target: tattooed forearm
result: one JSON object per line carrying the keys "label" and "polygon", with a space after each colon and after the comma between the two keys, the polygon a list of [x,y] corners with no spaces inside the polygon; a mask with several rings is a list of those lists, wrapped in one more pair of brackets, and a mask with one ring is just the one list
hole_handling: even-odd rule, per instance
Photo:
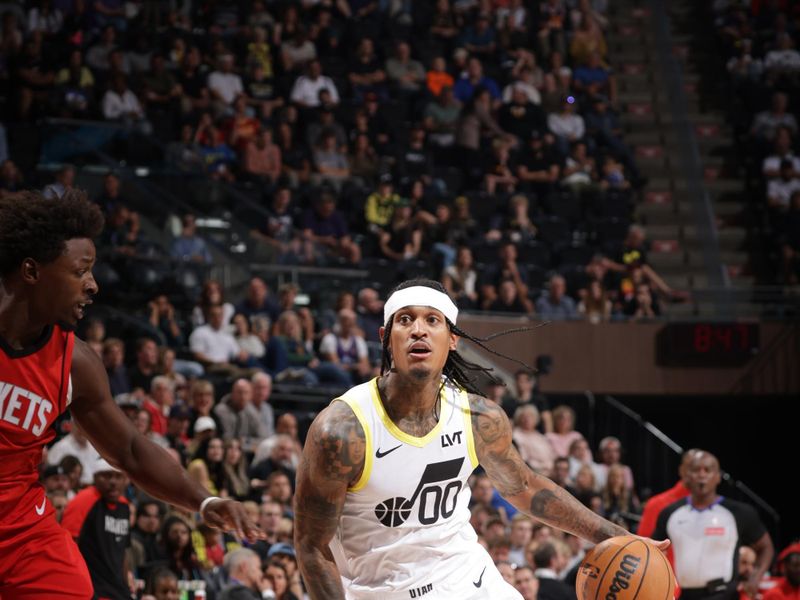
{"label": "tattooed forearm", "polygon": [[555,486],[551,488],[542,489],[534,494],[530,503],[530,511],[531,515],[544,522],[582,538],[597,543],[614,536],[627,534],[625,530],[601,517],[587,508],[562,488]]}
{"label": "tattooed forearm", "polygon": [[604,519],[584,506],[568,493],[547,478],[532,471],[519,455],[512,443],[511,426],[505,414],[499,406],[491,401],[476,395],[470,395],[469,399],[475,445],[478,458],[498,492],[519,509],[548,524],[596,543],[611,537],[627,533],[624,529]]}

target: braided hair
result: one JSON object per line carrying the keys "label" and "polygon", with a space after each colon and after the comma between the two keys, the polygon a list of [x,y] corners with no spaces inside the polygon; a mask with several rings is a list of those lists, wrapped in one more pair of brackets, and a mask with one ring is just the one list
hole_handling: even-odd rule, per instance
{"label": "braided hair", "polygon": [[[442,372],[445,377],[456,385],[469,393],[483,395],[478,383],[481,377],[485,377],[492,385],[505,385],[503,381],[492,373],[493,369],[467,360],[457,351],[451,350],[448,355]],[[447,324],[451,332],[474,343],[491,354],[510,360],[520,365],[530,372],[536,372],[533,368],[519,360],[496,351],[486,346],[484,342],[507,334],[535,329],[537,327],[524,327],[507,330],[482,338],[477,337],[465,332],[445,317]],[[382,342],[382,353],[381,376],[391,370],[392,358],[389,345],[393,321],[390,319],[385,326]],[[391,291],[390,295],[400,290],[416,286],[428,287],[445,294],[447,293],[444,287],[437,281],[424,278],[415,278],[399,284]]]}

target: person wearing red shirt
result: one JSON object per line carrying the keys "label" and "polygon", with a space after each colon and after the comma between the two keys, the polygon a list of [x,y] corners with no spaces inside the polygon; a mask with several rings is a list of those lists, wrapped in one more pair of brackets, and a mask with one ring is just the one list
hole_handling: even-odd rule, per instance
{"label": "person wearing red shirt", "polygon": [[762,600],[800,600],[800,543],[794,543],[783,550],[778,557],[779,561],[782,566],[785,577],[778,581],[776,586],[766,591],[762,596]]}
{"label": "person wearing red shirt", "polygon": [[90,346],[75,336],[74,329],[99,289],[91,272],[97,256],[92,239],[104,230],[101,209],[87,200],[85,193],[72,189],[56,200],[47,199],[34,190],[16,193],[0,198],[0,598],[26,600],[49,598],[92,598],[93,590],[87,567],[71,535],[56,522],[55,512],[38,480],[37,467],[42,461],[44,447],[55,438],[54,421],[68,408],[92,444],[113,467],[126,472],[133,483],[151,495],[189,511],[200,512],[206,523],[256,539],[263,536],[239,503],[210,496],[209,492],[187,475],[170,454],[141,435],[113,400],[103,362]]}
{"label": "person wearing red shirt", "polygon": [[679,468],[679,473],[680,479],[673,487],[659,494],[652,496],[645,504],[637,531],[637,535],[644,537],[651,537],[656,525],[657,519],[662,509],[679,500],[686,497],[690,494],[689,490],[686,484],[687,470],[688,465],[693,454],[697,452],[697,449],[689,449],[682,454],[682,459]]}

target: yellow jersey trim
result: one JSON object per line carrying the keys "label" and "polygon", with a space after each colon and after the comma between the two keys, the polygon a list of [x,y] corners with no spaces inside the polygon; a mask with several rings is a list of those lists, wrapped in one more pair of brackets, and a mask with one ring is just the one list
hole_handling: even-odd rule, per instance
{"label": "yellow jersey trim", "polygon": [[361,425],[365,435],[365,453],[363,470],[358,480],[352,487],[348,487],[348,492],[355,492],[359,491],[365,487],[371,474],[373,458],[373,447],[371,431],[361,408],[355,399],[345,397],[341,397],[334,400],[344,401],[350,407]]}
{"label": "yellow jersey trim", "polygon": [[[422,437],[417,437],[404,432],[391,420],[386,411],[381,400],[376,378],[372,380],[370,388],[373,402],[378,415],[388,432],[401,442],[417,447],[424,447],[432,440],[438,436],[442,428],[442,424],[447,421],[453,411],[451,402],[446,402],[444,396],[446,387],[442,386],[439,397],[440,407],[440,416],[438,421],[432,430]],[[444,414],[445,410],[449,411],[447,415]]]}
{"label": "yellow jersey trim", "polygon": [[474,470],[479,464],[475,446],[474,437],[468,393],[463,389],[459,391],[459,395],[463,404],[462,411],[465,423],[465,428],[468,453]]}

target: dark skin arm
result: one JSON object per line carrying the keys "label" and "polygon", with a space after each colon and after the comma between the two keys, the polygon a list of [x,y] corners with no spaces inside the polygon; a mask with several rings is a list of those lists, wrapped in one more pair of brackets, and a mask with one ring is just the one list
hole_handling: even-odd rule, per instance
{"label": "dark skin arm", "polygon": [[[72,414],[98,452],[113,465],[126,472],[134,483],[152,496],[191,511],[198,511],[203,500],[211,495],[208,491],[188,477],[186,472],[169,453],[140,434],[114,401],[111,395],[105,370],[100,359],[85,342],[76,338],[72,364],[73,398],[70,408]],[[242,538],[257,539],[263,537],[262,533],[248,517],[240,503],[229,500],[219,500],[207,504],[202,516],[209,525],[238,534]]]}
{"label": "dark skin arm", "polygon": [[[597,515],[548,478],[533,471],[521,458],[511,442],[512,430],[506,414],[495,402],[471,393],[469,397],[476,452],[480,462],[495,487],[501,495],[518,509],[542,522],[597,544],[613,536],[628,535],[626,530]],[[669,541],[655,543],[661,550],[665,550]]]}
{"label": "dark skin arm", "polygon": [[345,598],[340,575],[328,545],[335,534],[344,504],[348,487],[357,481],[364,467],[365,434],[351,409],[344,402],[334,402],[317,417],[310,428],[297,474],[297,486],[294,503],[295,517],[294,541],[300,570],[304,579],[311,600],[341,600]]}

